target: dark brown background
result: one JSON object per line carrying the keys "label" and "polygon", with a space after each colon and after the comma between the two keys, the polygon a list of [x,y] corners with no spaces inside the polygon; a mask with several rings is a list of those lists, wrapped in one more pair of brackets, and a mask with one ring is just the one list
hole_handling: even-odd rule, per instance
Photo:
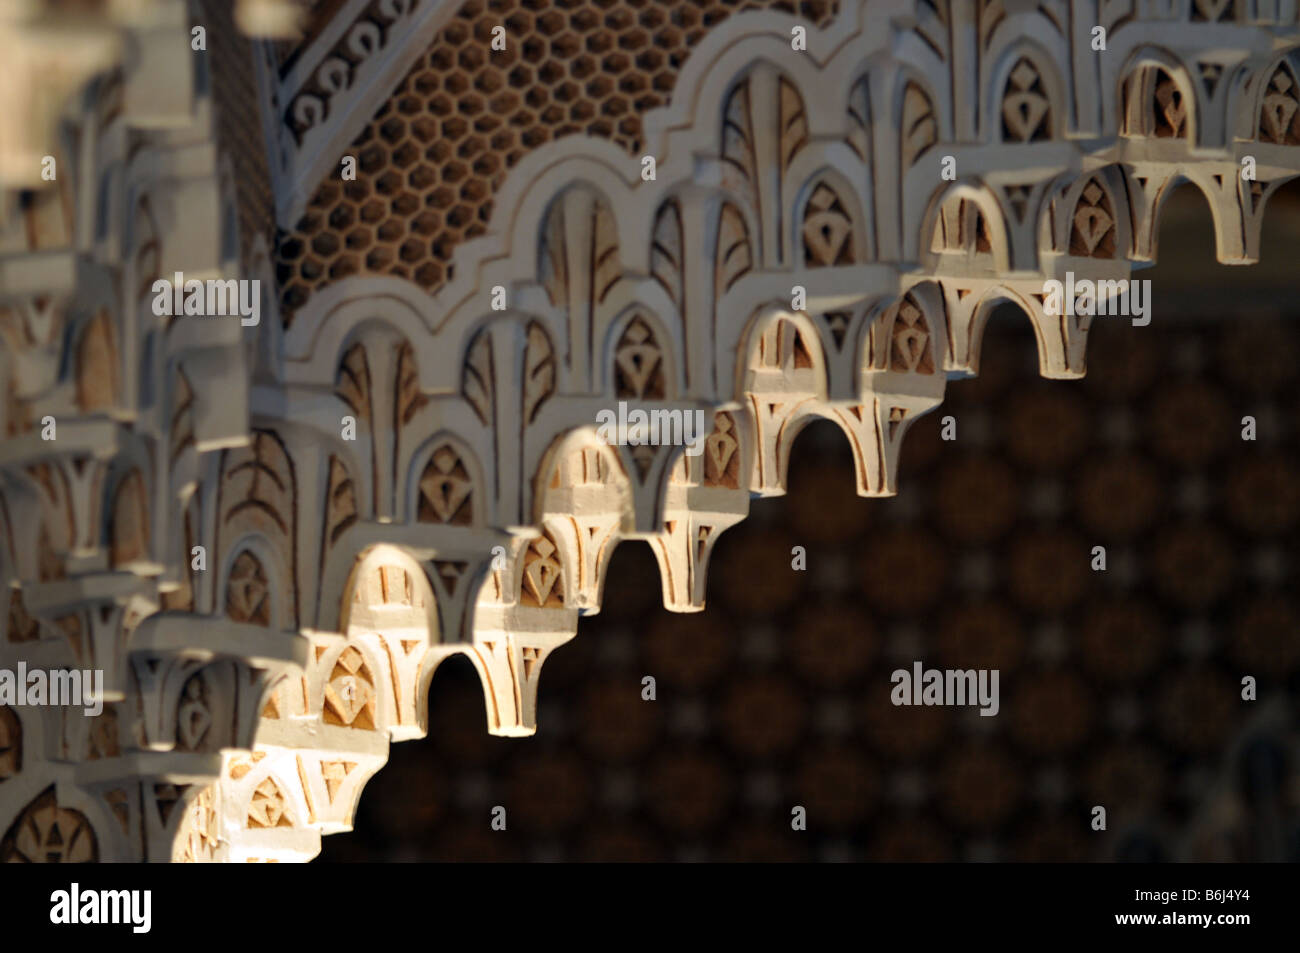
{"label": "dark brown background", "polygon": [[[354,833],[326,837],[322,860],[1300,860],[1300,737],[1293,712],[1300,697],[1296,530],[1300,509],[1297,265],[1300,205],[1292,188],[1271,206],[1262,265],[1244,269],[1214,265],[1208,209],[1189,187],[1173,198],[1161,233],[1161,265],[1134,276],[1153,279],[1154,321],[1141,329],[1120,318],[1095,319],[1085,381],[1039,379],[1033,333],[1020,313],[998,314],[988,327],[980,378],[950,382],[944,406],[916,423],[905,444],[896,499],[856,498],[847,441],[831,423],[808,428],[794,449],[787,497],[753,501],[750,519],[723,535],[712,560],[707,611],[683,616],[662,609],[658,570],[647,546],[627,541],[615,552],[601,614],[582,620],[577,638],[550,657],[542,673],[536,738],[499,740],[486,734],[482,692],[468,661],[448,661],[432,683],[429,739],[393,745],[391,762],[365,790]],[[928,666],[1001,669],[1001,713],[992,719],[969,709],[891,707],[889,673],[918,659]],[[1091,546],[1107,546],[1108,572],[1089,571]],[[1091,805],[1107,806],[1108,831],[1089,830]],[[1240,700],[1240,677],[1258,678],[1259,701]],[[956,443],[938,439],[943,415],[958,419]],[[1258,441],[1240,440],[1244,414],[1258,418]],[[808,808],[808,831],[790,830],[794,804]],[[507,807],[508,831],[490,830],[490,809]],[[640,679],[655,675],[659,700],[642,702]],[[792,546],[807,547],[808,571],[791,571]]]}

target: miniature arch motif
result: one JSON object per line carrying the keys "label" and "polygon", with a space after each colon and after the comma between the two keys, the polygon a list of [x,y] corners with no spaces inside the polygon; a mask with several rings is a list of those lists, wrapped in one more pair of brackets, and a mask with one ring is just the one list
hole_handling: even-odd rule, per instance
{"label": "miniature arch motif", "polygon": [[658,323],[644,308],[634,308],[616,327],[618,331],[612,354],[610,377],[615,398],[630,400],[665,400],[671,398],[677,389],[669,350],[662,344],[663,336]]}
{"label": "miniature arch motif", "polygon": [[485,521],[485,502],[480,493],[482,482],[478,475],[477,461],[461,442],[448,434],[435,438],[412,491],[414,499],[410,512],[417,522],[459,526],[482,525]]}
{"label": "miniature arch motif", "polygon": [[1121,135],[1159,139],[1184,139],[1194,143],[1197,100],[1185,69],[1165,55],[1146,48],[1130,58],[1130,68],[1121,76],[1121,102],[1123,109],[1121,121]]}
{"label": "miniature arch motif", "polygon": [[853,264],[863,260],[866,252],[857,215],[849,199],[845,199],[843,186],[838,184],[833,173],[825,170],[813,179],[802,206],[798,233],[801,239],[802,254],[799,260],[803,267],[825,267]]}
{"label": "miniature arch motif", "polygon": [[1062,107],[1059,101],[1055,102],[1053,93],[1056,85],[1037,53],[1027,49],[1017,48],[1010,52],[1011,67],[1003,84],[998,113],[998,139],[1004,142],[1026,143],[1055,139]]}
{"label": "miniature arch motif", "polygon": [[1127,250],[1121,243],[1121,223],[1115,201],[1111,191],[1100,175],[1093,175],[1087,179],[1078,191],[1068,222],[1067,254],[1078,257],[1103,258],[1122,257]]}
{"label": "miniature arch motif", "polygon": [[1260,100],[1257,136],[1261,142],[1290,146],[1300,145],[1300,83],[1291,62],[1285,57],[1274,66]]}

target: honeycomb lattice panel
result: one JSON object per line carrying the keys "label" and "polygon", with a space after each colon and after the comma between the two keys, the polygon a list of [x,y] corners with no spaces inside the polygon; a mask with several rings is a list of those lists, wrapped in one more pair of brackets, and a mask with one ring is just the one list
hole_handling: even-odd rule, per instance
{"label": "honeycomb lattice panel", "polygon": [[237,196],[242,257],[247,263],[253,239],[260,233],[271,245],[274,235],[274,199],[272,195],[265,151],[259,148],[239,148],[235,144],[260,142],[263,136],[259,96],[250,43],[235,27],[231,4],[225,0],[204,0],[201,6],[202,22],[207,23],[212,73],[211,88],[215,102],[220,141],[226,144]]}
{"label": "honeycomb lattice panel", "polygon": [[[839,4],[828,0],[470,0],[438,34],[432,45],[348,150],[358,161],[356,181],[343,182],[336,173],[319,186],[294,231],[281,236],[276,257],[286,324],[316,289],[354,274],[394,275],[410,279],[432,293],[451,277],[453,252],[461,242],[483,233],[492,210],[493,197],[508,171],[530,150],[559,137],[580,132],[613,140],[634,155],[642,145],[642,118],[647,110],[666,104],[688,52],[710,28],[740,9],[774,9],[799,15],[818,27],[831,21]],[[507,26],[508,50],[490,50],[492,27]]]}

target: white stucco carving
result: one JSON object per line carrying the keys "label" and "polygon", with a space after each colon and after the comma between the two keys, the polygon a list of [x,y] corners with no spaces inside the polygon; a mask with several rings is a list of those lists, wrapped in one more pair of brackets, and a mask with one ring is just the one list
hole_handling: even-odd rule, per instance
{"label": "white stucco carving", "polygon": [[[720,534],[746,516],[750,496],[783,494],[793,439],[814,418],[835,420],[852,446],[861,496],[894,495],[900,444],[913,420],[940,405],[947,380],[977,373],[982,326],[998,302],[1015,302],[1033,323],[1044,376],[1079,378],[1093,318],[1049,314],[1042,293],[1047,279],[1121,280],[1155,257],[1161,205],[1175,183],[1189,179],[1211,204],[1219,261],[1253,262],[1269,195],[1300,172],[1300,39],[1295,2],[845,2],[832,22],[792,50],[793,17],[765,10],[734,15],[706,33],[676,77],[670,104],[643,117],[652,181],[640,157],[592,135],[565,136],[523,155],[499,188],[485,233],[458,246],[453,277],[432,294],[401,276],[356,273],[315,291],[285,324],[279,309],[270,238],[276,219],[286,229],[364,119],[374,114],[448,12],[446,3],[348,3],[283,76],[265,44],[249,44],[207,7],[160,2],[120,30],[146,54],[116,69],[110,40],[80,38],[76,72],[22,60],[16,73],[61,98],[57,180],[40,180],[41,122],[5,120],[0,162],[5,202],[0,278],[4,442],[0,443],[0,558],[6,581],[0,664],[104,669],[107,707],[98,719],[55,708],[0,708],[0,851],[34,855],[54,820],[83,832],[68,860],[310,860],[322,834],[348,829],[365,782],[386,763],[389,742],[427,733],[427,687],[442,659],[464,653],[482,677],[488,731],[532,734],[542,664],[601,603],[605,567],[619,539],[648,539],[661,566],[664,605],[680,613],[702,610],[709,556]],[[261,281],[261,323],[155,315],[151,283],[174,275]],[[671,445],[607,445],[596,432],[601,413],[628,408],[704,416],[708,433],[698,456]],[[0,20],[0,47],[31,51],[45,20]],[[193,69],[190,20],[211,22],[210,64]],[[361,65],[331,73],[329,50],[354,42]],[[1104,52],[1088,45],[1093,26],[1107,29]]]}

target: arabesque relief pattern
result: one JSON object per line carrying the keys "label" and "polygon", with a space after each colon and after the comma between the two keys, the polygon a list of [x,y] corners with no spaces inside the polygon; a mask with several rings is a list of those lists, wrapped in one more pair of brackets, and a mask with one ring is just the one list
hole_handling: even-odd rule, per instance
{"label": "arabesque relief pattern", "polygon": [[[605,570],[620,539],[648,540],[659,563],[665,607],[702,611],[709,556],[720,534],[746,517],[750,497],[783,494],[794,437],[814,419],[835,421],[851,444],[860,496],[894,495],[900,444],[912,422],[941,404],[947,381],[977,373],[983,324],[998,304],[1015,303],[1034,327],[1042,375],[1082,377],[1090,318],[1048,314],[1042,289],[1047,278],[1123,279],[1154,257],[1162,200],[1187,180],[1210,202],[1220,262],[1255,261],[1267,199],[1300,170],[1300,29],[1295,2],[870,0],[817,11],[744,10],[697,29],[666,84],[630,125],[599,124],[576,99],[564,136],[520,138],[475,227],[449,240],[427,213],[446,197],[419,169],[453,164],[415,114],[394,134],[397,150],[355,183],[340,181],[340,163],[373,118],[409,110],[394,91],[423,55],[436,67],[455,5],[418,0],[348,2],[296,42],[249,40],[238,28],[277,35],[293,5],[156,2],[120,25],[146,54],[126,61],[107,48],[61,79],[58,104],[4,115],[0,157],[5,209],[0,254],[0,420],[1,665],[103,669],[105,710],[93,718],[74,708],[0,708],[0,860],[307,861],[325,833],[349,829],[364,783],[386,763],[389,742],[427,734],[427,688],[441,660],[463,653],[481,676],[489,732],[531,735],[542,664],[601,603]],[[261,321],[155,315],[151,284],[174,275],[260,281]],[[704,412],[708,435],[696,457],[675,446],[609,446],[594,425],[621,402],[640,411]],[[286,254],[277,232],[348,265],[282,303]],[[317,189],[350,196],[305,237],[294,234]],[[0,20],[0,44],[24,44],[40,24]],[[620,71],[651,85],[661,66]],[[40,180],[43,155],[57,158],[57,179]],[[193,26],[207,26],[206,50],[191,49]],[[1104,52],[1086,42],[1094,26],[1106,28]],[[792,50],[792,27],[807,29],[807,50]],[[620,24],[631,6],[596,4]],[[571,77],[551,69],[557,102]]]}

